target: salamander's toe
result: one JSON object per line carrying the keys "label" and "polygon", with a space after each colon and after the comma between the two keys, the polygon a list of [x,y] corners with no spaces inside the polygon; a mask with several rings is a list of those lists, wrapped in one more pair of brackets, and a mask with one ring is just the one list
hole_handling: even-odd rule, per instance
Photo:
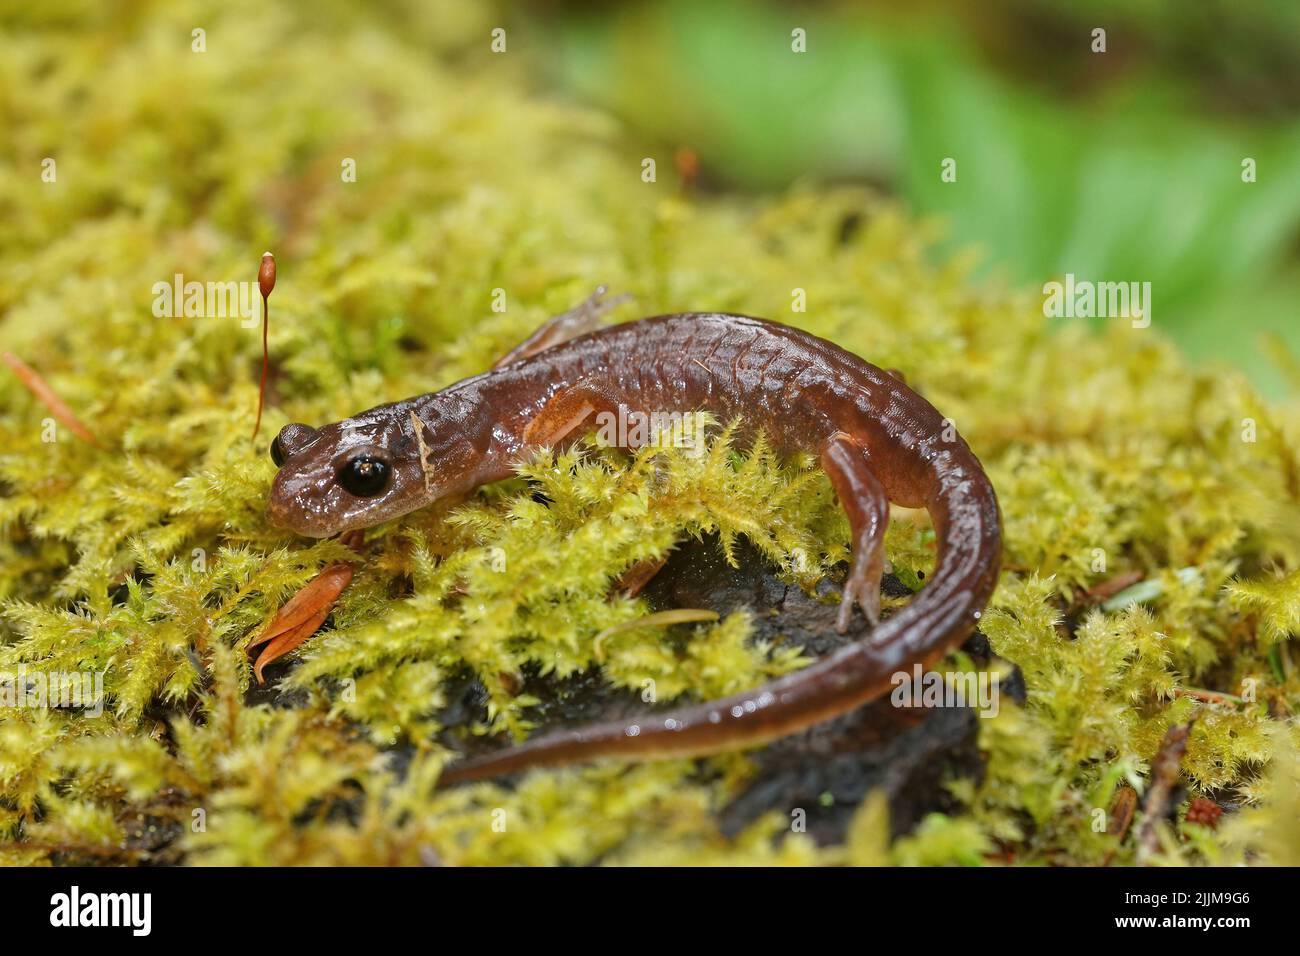
{"label": "salamander's toe", "polygon": [[854,604],[859,606],[873,627],[879,623],[881,606],[881,580],[883,572],[879,559],[865,561],[861,567],[854,565],[845,584],[836,624],[837,631],[842,634],[847,633],[851,621]]}

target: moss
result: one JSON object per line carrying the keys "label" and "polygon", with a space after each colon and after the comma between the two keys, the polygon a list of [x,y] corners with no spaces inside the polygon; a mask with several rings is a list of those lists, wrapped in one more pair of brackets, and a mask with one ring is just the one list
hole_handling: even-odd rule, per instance
{"label": "moss", "polygon": [[[0,377],[0,670],[104,672],[105,713],[13,707],[0,714],[0,857],[7,862],[176,860],[191,863],[809,863],[1132,862],[1132,850],[1094,827],[1122,783],[1141,787],[1165,729],[1196,718],[1184,766],[1192,791],[1250,804],[1219,832],[1182,824],[1162,850],[1174,862],[1297,858],[1292,767],[1300,686],[1292,661],[1300,554],[1296,405],[1268,405],[1232,370],[1190,368],[1156,329],[1090,328],[1044,320],[1036,296],[970,278],[968,261],[932,261],[933,229],[863,190],[801,186],[777,197],[684,196],[662,158],[657,184],[641,182],[640,156],[608,118],[534,94],[527,59],[487,54],[490,8],[449,3],[405,11],[401,29],[361,30],[351,4],[325,4],[308,25],[286,10],[235,1],[217,6],[144,4],[136,15],[71,33],[57,4],[26,13],[0,69],[0,109],[14,140],[0,178],[0,341],[41,371],[108,448],[41,438],[46,411],[9,376]],[[1024,673],[1028,699],[980,723],[988,770],[980,784],[953,785],[964,808],[890,844],[882,802],[866,801],[844,847],[819,848],[778,816],[724,835],[716,813],[754,774],[744,756],[663,763],[530,773],[515,791],[491,784],[435,793],[447,682],[469,669],[488,690],[487,730],[526,735],[537,720],[521,674],[594,672],[631,695],[653,682],[660,699],[722,694],[802,665],[789,651],[752,642],[745,613],[711,624],[600,633],[648,613],[643,601],[605,598],[609,585],[631,565],[706,531],[752,539],[792,579],[811,586],[847,555],[847,527],[820,472],[725,435],[701,458],[655,449],[632,456],[585,447],[525,469],[550,502],[540,505],[520,479],[370,531],[368,555],[326,629],[302,647],[274,705],[252,693],[244,646],[284,600],[345,551],[336,542],[308,543],[268,528],[262,511],[273,472],[266,437],[287,421],[320,422],[441,386],[476,371],[599,282],[637,295],[637,314],[712,307],[770,316],[827,336],[884,367],[895,367],[957,423],[988,465],[1006,514],[1007,571],[983,627],[996,653]],[[154,318],[150,289],[178,272],[198,281],[251,280],[268,245],[281,263],[271,334],[276,390],[260,440],[250,443],[260,342],[234,318]],[[915,586],[929,569],[932,536],[925,524],[900,513],[887,539],[896,573]],[[1127,571],[1152,582],[1141,602],[1099,608],[1087,591]],[[196,23],[207,24],[209,52],[189,52]],[[39,183],[44,156],[57,157],[58,182]],[[357,159],[357,182],[339,181],[341,158]],[[807,290],[808,312],[791,312],[792,289]],[[507,290],[507,312],[491,312],[492,289]]]}

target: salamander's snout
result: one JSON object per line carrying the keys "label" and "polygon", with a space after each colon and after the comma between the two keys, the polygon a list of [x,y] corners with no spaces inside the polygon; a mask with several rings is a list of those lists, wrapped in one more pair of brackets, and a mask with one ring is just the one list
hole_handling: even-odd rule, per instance
{"label": "salamander's snout", "polygon": [[268,520],[272,527],[287,530],[295,530],[294,516],[290,501],[272,496],[269,500],[267,506],[267,514]]}
{"label": "salamander's snout", "polygon": [[271,456],[277,467],[282,466],[287,458],[292,457],[300,451],[318,435],[317,430],[300,423],[291,423],[284,426],[271,444],[270,449]]}
{"label": "salamander's snout", "polygon": [[313,453],[304,454],[321,435],[321,431],[301,423],[291,423],[282,428],[270,445],[270,456],[279,470],[274,480],[268,504],[268,518],[273,526],[314,537],[321,537],[332,533],[328,519],[328,509],[322,504],[332,480]]}

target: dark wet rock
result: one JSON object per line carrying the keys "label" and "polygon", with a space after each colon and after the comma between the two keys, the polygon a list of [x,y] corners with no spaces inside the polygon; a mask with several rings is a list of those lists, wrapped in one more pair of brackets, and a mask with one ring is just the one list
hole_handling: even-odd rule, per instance
{"label": "dark wet rock", "polygon": [[[957,809],[944,783],[957,778],[979,779],[983,767],[977,746],[978,716],[970,708],[900,708],[885,699],[752,752],[758,770],[748,788],[721,812],[721,826],[732,834],[774,809],[791,819],[797,810],[807,832],[821,844],[840,842],[855,809],[870,790],[883,789],[889,801],[893,834],[910,831],[926,814]],[[685,542],[642,592],[654,610],[683,607],[711,609],[722,615],[746,608],[754,615],[756,638],[799,645],[810,656],[820,657],[863,635],[861,629],[841,636],[833,629],[838,606],[838,586],[824,581],[813,595],[780,580],[760,552],[742,540],[735,547],[739,568],[728,565],[715,538]],[[682,701],[647,707],[637,694],[607,686],[594,671],[562,679],[527,674],[521,690],[542,701],[530,714],[542,732],[672,708]],[[486,694],[471,674],[464,673],[447,685],[447,709],[439,716],[446,728],[442,741],[471,757],[501,748],[502,740],[465,734],[462,728],[485,719]],[[968,651],[982,664],[992,653],[981,636],[968,641]],[[887,575],[883,588],[890,596],[908,596],[911,592],[894,577]]]}
{"label": "dark wet rock", "polygon": [[828,722],[769,745],[753,756],[759,769],[749,787],[722,812],[723,831],[733,834],[772,809],[792,819],[799,809],[808,834],[821,844],[840,843],[854,811],[871,790],[883,790],[889,802],[891,834],[908,833],[927,813],[954,811],[958,806],[943,784],[955,778],[979,779],[983,766],[976,744],[978,716],[970,708],[907,709],[895,707],[885,698]]}

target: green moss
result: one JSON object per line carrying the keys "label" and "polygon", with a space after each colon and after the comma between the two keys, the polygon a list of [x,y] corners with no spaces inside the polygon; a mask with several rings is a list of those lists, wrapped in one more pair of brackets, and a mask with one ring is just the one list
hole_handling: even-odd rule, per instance
{"label": "green moss", "polygon": [[[1300,686],[1292,661],[1300,558],[1296,406],[1269,406],[1233,371],[1191,369],[1154,329],[1091,329],[1044,320],[1036,296],[969,280],[964,263],[931,261],[932,230],[862,190],[800,187],[775,198],[683,197],[663,155],[655,185],[640,181],[640,156],[608,119],[534,94],[527,59],[487,54],[490,9],[450,3],[405,12],[402,29],[360,30],[351,4],[326,4],[308,26],[286,11],[246,2],[209,7],[163,4],[74,33],[48,4],[45,25],[17,24],[0,67],[0,111],[14,140],[0,175],[0,342],[38,368],[108,447],[41,439],[46,411],[8,375],[0,377],[0,670],[104,672],[103,715],[31,707],[0,712],[0,860],[177,860],[194,863],[936,863],[1132,861],[1132,849],[1094,828],[1122,782],[1140,787],[1166,728],[1196,718],[1184,766],[1192,787],[1251,802],[1221,833],[1182,826],[1162,851],[1174,862],[1297,858],[1292,767]],[[650,449],[632,457],[587,447],[526,469],[552,503],[543,508],[515,481],[370,532],[368,555],[326,629],[301,648],[281,706],[250,703],[246,643],[286,598],[344,552],[336,542],[308,543],[268,528],[263,509],[273,470],[266,441],[286,421],[320,422],[441,386],[482,369],[539,323],[604,282],[638,297],[619,317],[686,309],[731,309],[798,324],[907,375],[972,441],[997,484],[1006,520],[1007,572],[983,626],[998,655],[1024,671],[1028,700],[980,723],[988,770],[981,784],[953,784],[965,811],[928,820],[889,847],[882,801],[864,803],[845,846],[819,849],[778,815],[728,838],[715,813],[755,772],[743,755],[714,758],[708,776],[683,761],[533,773],[513,792],[492,784],[434,793],[443,751],[435,737],[446,680],[470,668],[489,691],[489,729],[527,735],[536,717],[516,683],[522,672],[597,673],[629,694],[712,696],[757,683],[804,663],[785,649],[753,643],[743,612],[714,624],[621,630],[597,645],[602,630],[644,616],[644,602],[605,597],[626,568],[705,531],[749,538],[795,580],[811,585],[847,555],[847,527],[820,472],[724,437],[703,458]],[[151,287],[179,272],[199,281],[251,280],[268,245],[280,260],[270,345],[279,373],[261,439],[250,444],[260,341],[235,319],[154,318]],[[929,528],[899,514],[887,542],[899,578],[916,586],[931,560]],[[1157,584],[1140,605],[1084,611],[1086,590],[1130,570]],[[190,53],[190,29],[208,29],[208,53]],[[57,158],[58,182],[40,183],[40,160]],[[339,181],[341,158],[357,159],[357,182]],[[807,290],[808,312],[791,313],[792,289]],[[496,287],[509,296],[504,315],[489,308]]]}

